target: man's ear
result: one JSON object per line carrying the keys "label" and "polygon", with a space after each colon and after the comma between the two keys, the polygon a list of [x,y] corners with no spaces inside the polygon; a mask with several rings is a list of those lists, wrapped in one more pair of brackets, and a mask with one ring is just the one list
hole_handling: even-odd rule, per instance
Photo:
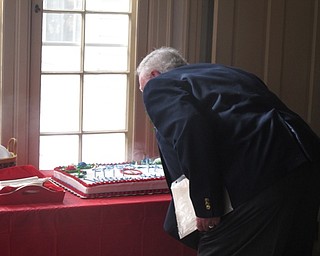
{"label": "man's ear", "polygon": [[151,73],[151,78],[153,78],[159,76],[161,73],[157,70],[152,70]]}

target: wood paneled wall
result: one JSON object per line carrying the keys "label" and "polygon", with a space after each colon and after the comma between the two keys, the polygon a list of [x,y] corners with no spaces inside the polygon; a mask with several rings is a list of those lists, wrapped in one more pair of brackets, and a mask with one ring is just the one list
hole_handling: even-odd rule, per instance
{"label": "wood paneled wall", "polygon": [[255,73],[267,83],[269,88],[274,92],[292,109],[303,117],[312,127],[319,136],[320,134],[320,33],[319,0],[244,0],[240,1],[236,0],[215,0],[214,13],[213,62],[236,66]]}

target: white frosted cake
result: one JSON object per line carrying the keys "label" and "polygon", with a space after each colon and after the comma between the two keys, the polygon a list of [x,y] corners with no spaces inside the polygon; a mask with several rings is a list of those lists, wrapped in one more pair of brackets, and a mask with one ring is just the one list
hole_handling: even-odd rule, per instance
{"label": "white frosted cake", "polygon": [[52,180],[69,191],[83,198],[111,197],[116,196],[138,195],[162,193],[168,193],[169,191],[164,175],[163,169],[161,164],[145,164],[139,165],[131,163],[111,164],[90,164],[80,163],[77,165],[61,166],[54,169]]}

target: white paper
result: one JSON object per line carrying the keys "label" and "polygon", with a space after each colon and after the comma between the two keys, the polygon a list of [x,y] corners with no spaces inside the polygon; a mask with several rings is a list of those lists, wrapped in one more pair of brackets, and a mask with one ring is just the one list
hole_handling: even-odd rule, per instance
{"label": "white paper", "polygon": [[28,186],[33,185],[38,186],[42,186],[42,184],[49,178],[40,178],[36,176],[32,176],[34,177],[21,178],[21,179],[8,180],[0,181],[0,190],[5,187],[7,186],[14,187]]}
{"label": "white paper", "polygon": [[172,183],[171,188],[174,203],[177,222],[178,229],[178,233],[180,238],[181,239],[188,235],[197,229],[196,222],[196,217],[194,209],[190,198],[189,191],[189,181],[183,174],[181,177]]}

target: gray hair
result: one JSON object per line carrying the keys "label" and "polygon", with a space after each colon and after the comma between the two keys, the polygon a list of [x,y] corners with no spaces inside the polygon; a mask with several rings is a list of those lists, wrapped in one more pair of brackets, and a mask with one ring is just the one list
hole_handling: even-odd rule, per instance
{"label": "gray hair", "polygon": [[176,49],[169,47],[162,47],[153,51],[144,58],[139,65],[137,69],[137,75],[140,75],[142,73],[149,74],[152,70],[156,70],[162,73],[169,71],[175,68],[180,66],[187,65],[188,63]]}

